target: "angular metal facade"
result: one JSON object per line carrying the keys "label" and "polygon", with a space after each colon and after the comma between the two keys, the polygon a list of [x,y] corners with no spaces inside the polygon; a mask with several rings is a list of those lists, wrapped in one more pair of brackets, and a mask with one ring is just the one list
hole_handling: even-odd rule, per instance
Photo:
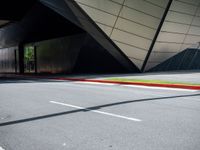
{"label": "angular metal facade", "polygon": [[[126,56],[113,42],[110,38],[106,36],[104,32],[101,31],[92,19],[88,16],[87,12],[86,12],[79,8],[74,0],[60,0],[58,4],[58,1],[56,0],[41,0],[42,3],[64,17],[72,22],[76,25],[84,30],[91,36],[104,48],[116,59],[118,60],[120,64],[122,64],[125,68],[131,72],[138,72],[139,70]],[[67,12],[65,11],[68,10]],[[70,10],[70,14],[69,12]]]}
{"label": "angular metal facade", "polygon": [[[37,64],[38,72],[80,72],[138,72],[152,70],[167,60],[168,63],[175,60],[170,58],[189,48],[197,48],[200,43],[200,0],[105,0],[31,0],[30,3],[25,3],[27,7],[21,8],[21,11],[12,14],[7,12],[0,14],[0,72],[18,72],[23,66],[23,47],[28,44],[36,45],[37,53]],[[0,3],[5,7],[9,6],[5,0]],[[45,53],[49,54],[48,58],[52,61],[45,61],[47,58]],[[17,53],[12,47],[18,48]],[[178,59],[185,59],[186,52],[184,58],[178,57]],[[5,64],[9,64],[7,70]],[[79,37],[82,34],[82,38]],[[77,39],[72,37],[78,37]]]}
{"label": "angular metal facade", "polygon": [[129,59],[141,69],[143,63],[148,51],[155,34],[158,26],[160,22],[166,6],[169,0],[161,0],[157,1],[153,0],[148,1],[136,0],[114,0],[116,1],[108,0],[76,0],[77,3],[96,23],[115,43],[126,55]]}
{"label": "angular metal facade", "polygon": [[197,48],[198,46],[198,42],[200,42],[200,0],[173,0],[172,4],[166,18],[158,37],[150,57],[146,67],[146,71],[147,70],[163,62],[169,58],[172,57],[178,53],[179,53],[188,48]]}
{"label": "angular metal facade", "polygon": [[149,70],[150,71],[154,72],[157,71],[168,71],[185,70],[200,70],[200,50],[196,49],[193,49],[189,48],[177,54],[158,65]]}
{"label": "angular metal facade", "polygon": [[[170,0],[101,0],[75,0],[80,7],[93,19],[96,23],[115,43],[126,55],[129,59],[141,69],[143,65],[144,72],[163,62],[169,58],[179,53],[187,48],[197,48],[198,44],[200,40],[200,0],[173,0],[168,11],[167,9],[167,16],[164,18],[162,26],[155,43],[153,43],[152,52],[151,50],[150,55],[147,59],[146,57],[155,36],[157,30],[165,11]],[[144,64],[145,58],[147,62]]]}
{"label": "angular metal facade", "polygon": [[[121,51],[102,31],[97,28],[96,24],[82,11],[74,1],[64,0],[41,0],[36,2],[20,21],[10,23],[10,24],[0,29],[0,49],[6,51],[5,47],[10,47],[15,46],[19,47],[19,64],[20,72],[23,73],[24,71],[23,53],[25,45],[29,44],[36,47],[37,55],[37,68],[39,73],[49,72],[53,73],[76,72],[106,73],[123,72],[139,72],[139,70]],[[71,38],[72,36],[76,37],[81,34],[86,35],[81,40],[75,38]],[[0,70],[0,72],[8,72],[10,71]],[[49,57],[46,57],[47,53]],[[44,59],[50,59],[48,61]]]}

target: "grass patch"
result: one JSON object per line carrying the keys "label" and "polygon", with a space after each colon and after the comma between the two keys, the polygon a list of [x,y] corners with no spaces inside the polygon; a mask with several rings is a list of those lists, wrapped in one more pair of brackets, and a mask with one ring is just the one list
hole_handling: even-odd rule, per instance
{"label": "grass patch", "polygon": [[146,83],[153,83],[157,84],[155,83],[160,84],[169,84],[188,85],[196,86],[200,86],[200,83],[192,83],[180,82],[170,81],[158,80],[144,79],[140,79],[126,78],[106,78],[105,80],[111,81],[126,82],[136,82],[141,83],[139,82]]}

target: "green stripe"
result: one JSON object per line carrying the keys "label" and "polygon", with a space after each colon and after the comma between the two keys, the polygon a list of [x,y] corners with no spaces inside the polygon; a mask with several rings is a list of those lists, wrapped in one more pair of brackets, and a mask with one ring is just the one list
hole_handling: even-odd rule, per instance
{"label": "green stripe", "polygon": [[150,83],[165,84],[176,84],[185,85],[200,86],[200,83],[194,83],[180,82],[170,81],[158,80],[144,79],[140,79],[126,78],[107,78],[103,80],[112,81],[127,82],[135,82]]}

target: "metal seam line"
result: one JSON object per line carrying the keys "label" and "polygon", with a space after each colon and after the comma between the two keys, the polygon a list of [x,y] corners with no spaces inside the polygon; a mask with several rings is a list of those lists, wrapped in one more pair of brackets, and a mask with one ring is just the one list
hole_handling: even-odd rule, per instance
{"label": "metal seam line", "polygon": [[122,4],[121,3],[121,7],[118,14],[113,26],[111,32],[109,36],[111,39],[112,34],[114,30],[119,17],[124,5],[125,1],[126,0],[124,0]]}
{"label": "metal seam line", "polygon": [[150,56],[152,51],[157,39],[162,27],[166,17],[171,5],[173,0],[169,0],[169,1],[165,10],[163,16],[157,29],[154,37],[151,44],[148,52],[145,59],[141,69],[142,72],[144,72],[145,68]]}

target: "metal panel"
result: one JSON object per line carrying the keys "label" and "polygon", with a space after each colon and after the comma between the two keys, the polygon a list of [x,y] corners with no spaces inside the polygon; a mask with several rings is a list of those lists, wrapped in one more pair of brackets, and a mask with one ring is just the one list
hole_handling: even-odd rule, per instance
{"label": "metal panel", "polygon": [[15,73],[18,69],[18,60],[16,60],[15,53],[15,52],[17,49],[17,47],[12,47],[8,48],[0,49],[0,73]]}
{"label": "metal panel", "polygon": [[[157,63],[161,63],[165,61],[165,60],[169,58],[167,54],[167,53],[171,52],[175,54],[179,54],[186,49],[189,48],[195,48],[198,46],[194,46],[200,41],[200,18],[198,15],[200,8],[200,1],[198,0],[187,1],[185,0],[173,0],[172,5],[168,13],[165,21],[160,32],[157,40],[155,45],[153,49],[153,52],[162,53],[160,54],[166,53],[162,58],[158,55],[157,59],[155,56],[150,56],[148,63],[153,65],[148,65],[148,69],[147,67],[146,70],[154,67],[156,65],[151,63],[157,61]],[[184,63],[185,67],[182,66],[182,68],[186,69],[188,64]],[[181,55],[179,55],[179,60],[183,58],[180,58]],[[173,67],[171,68],[167,68],[170,69],[176,69]],[[187,58],[189,59],[189,55]],[[175,61],[174,58],[173,61]],[[163,70],[165,70],[164,67]],[[178,69],[180,68],[175,68]]]}
{"label": "metal panel", "polygon": [[[65,5],[59,7],[63,7],[61,8],[63,9],[59,8],[59,11],[57,7],[56,7],[50,7],[61,15],[62,15],[67,19],[68,19],[74,23],[77,23],[75,22],[69,18],[68,14],[65,13],[64,10],[70,8],[70,9],[73,13],[81,26],[80,27],[86,31],[89,34],[104,48],[116,59],[118,60],[120,64],[124,66],[130,72],[139,72],[138,68],[129,60],[125,54],[121,52],[121,51],[114,43],[114,42],[109,39],[104,32],[102,32],[101,28],[97,26],[94,22],[76,2],[69,0],[62,0],[65,1]],[[50,0],[41,0],[43,3],[44,4],[49,7],[48,2]],[[55,6],[57,2],[56,0],[52,0],[52,5],[53,6],[53,3]],[[100,19],[104,18],[105,19],[103,15],[98,19]],[[93,13],[94,16],[94,14],[96,15],[97,14]],[[64,6],[67,5],[67,7]],[[102,13],[104,13],[103,10]],[[92,9],[91,7],[90,10]]]}
{"label": "metal panel", "polygon": [[27,45],[33,45],[36,47],[37,61],[37,72],[40,73],[67,73],[71,72],[74,66],[79,52],[85,37],[85,34],[81,35],[77,35],[60,38],[56,39],[48,40],[40,42],[29,44]]}
{"label": "metal panel", "polygon": [[189,70],[190,69],[189,66],[190,68],[190,63],[191,63],[196,51],[198,50],[195,49],[191,49],[186,51],[184,56],[182,57],[181,62],[181,63],[178,69],[181,70]]}
{"label": "metal panel", "polygon": [[[135,0],[116,0],[118,1],[104,0],[99,1],[97,0],[75,0],[80,7],[84,10],[107,35],[117,45],[128,58],[134,57],[134,59],[130,59],[133,63],[137,63],[137,67],[140,68],[142,63],[138,63],[138,59],[144,61],[145,57],[153,39],[157,28],[159,24],[165,9],[167,5],[168,0],[163,0],[157,1],[151,0],[147,1]],[[128,54],[139,53],[141,52],[142,54],[135,55],[133,56]],[[143,51],[136,51],[139,47]],[[130,47],[132,47],[132,52],[130,52]],[[143,56],[142,58],[137,56]],[[145,55],[143,54],[145,51]],[[129,51],[129,53],[126,52]]]}
{"label": "metal panel", "polygon": [[149,70],[152,71],[165,71],[182,70],[200,70],[200,50],[198,49],[187,49],[183,51],[168,59],[162,63],[156,66]]}
{"label": "metal panel", "polygon": [[200,50],[196,51],[196,53],[193,58],[192,63],[190,65],[191,69],[194,70],[199,69],[200,71],[200,58],[199,60],[200,56]]}

